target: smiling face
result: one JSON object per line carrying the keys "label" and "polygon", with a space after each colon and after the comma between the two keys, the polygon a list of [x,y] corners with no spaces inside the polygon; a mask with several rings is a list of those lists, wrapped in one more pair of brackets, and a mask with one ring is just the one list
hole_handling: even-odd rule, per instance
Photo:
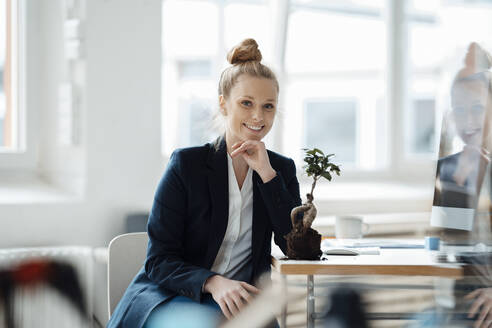
{"label": "smiling face", "polygon": [[233,144],[239,141],[252,140],[256,140],[260,141],[271,129],[275,118],[278,94],[275,83],[271,79],[253,77],[249,75],[244,74],[238,77],[227,98],[222,95],[219,96],[219,101],[221,112],[225,117],[226,125],[226,137],[229,148]]}
{"label": "smiling face", "polygon": [[485,120],[488,95],[487,92],[487,88],[482,81],[461,81],[453,88],[452,99],[452,104],[454,120],[458,134],[466,145],[480,146],[482,143],[483,132]]}

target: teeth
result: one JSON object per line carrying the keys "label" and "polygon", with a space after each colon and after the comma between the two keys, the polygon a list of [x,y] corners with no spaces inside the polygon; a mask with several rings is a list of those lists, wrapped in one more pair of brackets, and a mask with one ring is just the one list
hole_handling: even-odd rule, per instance
{"label": "teeth", "polygon": [[259,130],[263,127],[261,126],[251,126],[246,124],[247,127],[254,130]]}

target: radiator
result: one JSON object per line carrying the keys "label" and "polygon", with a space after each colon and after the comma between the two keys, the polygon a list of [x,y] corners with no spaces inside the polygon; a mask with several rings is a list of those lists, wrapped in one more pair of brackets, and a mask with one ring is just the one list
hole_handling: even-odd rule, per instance
{"label": "radiator", "polygon": [[[84,320],[72,305],[56,291],[49,286],[35,286],[18,288],[14,295],[14,315],[16,328],[26,328],[31,327],[42,328],[46,327],[59,328],[87,328],[91,326],[91,322]],[[0,268],[4,269],[33,259],[46,258],[70,264],[75,268],[84,295],[88,312],[92,317],[93,309],[92,303],[93,297],[93,252],[91,247],[41,247],[35,248],[0,249]],[[0,304],[0,327],[4,327],[4,314]]]}

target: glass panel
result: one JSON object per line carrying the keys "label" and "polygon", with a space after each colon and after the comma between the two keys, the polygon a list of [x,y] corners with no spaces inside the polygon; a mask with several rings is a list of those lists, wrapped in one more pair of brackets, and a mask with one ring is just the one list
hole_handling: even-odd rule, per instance
{"label": "glass panel", "polygon": [[336,153],[335,162],[339,163],[352,164],[356,163],[357,151],[356,147],[357,123],[356,103],[354,99],[349,101],[307,102],[305,106],[305,122],[304,131],[305,145],[309,148],[318,147],[327,154],[332,153]]}

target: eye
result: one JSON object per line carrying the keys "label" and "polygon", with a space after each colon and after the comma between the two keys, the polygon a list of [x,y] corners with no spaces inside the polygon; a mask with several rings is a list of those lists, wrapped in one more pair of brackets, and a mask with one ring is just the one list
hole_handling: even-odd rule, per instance
{"label": "eye", "polygon": [[252,104],[252,102],[248,100],[244,100],[240,102],[242,103],[241,104],[247,107],[250,107]]}
{"label": "eye", "polygon": [[454,107],[453,110],[455,115],[458,116],[463,116],[465,113],[465,108],[463,107]]}
{"label": "eye", "polygon": [[475,115],[479,115],[483,114],[483,113],[485,110],[484,106],[480,104],[475,104],[477,105],[472,106],[472,113]]}
{"label": "eye", "polygon": [[276,107],[273,105],[274,104],[268,103],[264,105],[264,108],[269,111],[271,111]]}

